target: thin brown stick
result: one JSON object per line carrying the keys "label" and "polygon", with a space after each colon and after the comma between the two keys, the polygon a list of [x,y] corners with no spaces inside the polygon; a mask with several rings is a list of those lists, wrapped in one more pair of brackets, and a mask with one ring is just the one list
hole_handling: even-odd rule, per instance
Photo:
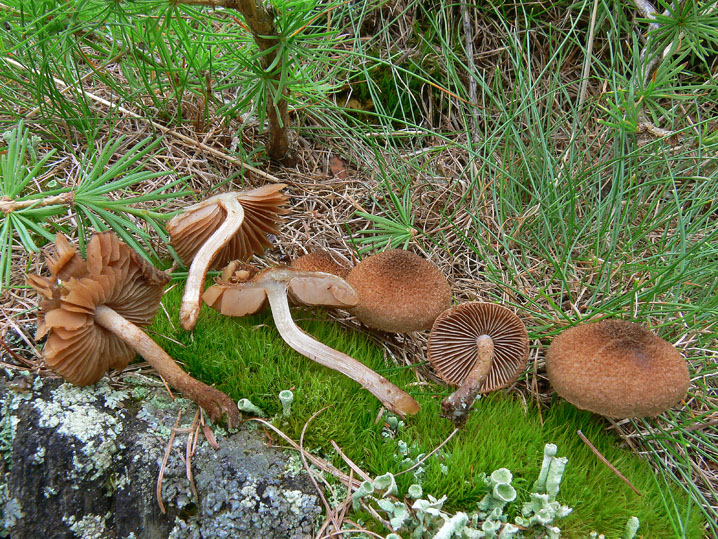
{"label": "thin brown stick", "polygon": [[637,495],[642,496],[641,492],[637,488],[614,466],[605,458],[587,438],[582,432],[581,430],[577,430],[577,433],[582,440],[594,453],[603,463],[607,466],[622,480],[634,491]]}
{"label": "thin brown stick", "polygon": [[166,510],[162,498],[161,492],[164,473],[171,451],[175,436],[175,429],[177,429],[182,415],[182,410],[180,410],[178,414],[177,419],[173,428],[170,433],[170,435],[163,459],[160,468],[157,481],[156,492],[159,507],[162,513],[166,515]]}
{"label": "thin brown stick", "polygon": [[292,449],[304,454],[309,461],[322,470],[330,473],[345,485],[355,489],[360,486],[361,481],[355,479],[351,480],[349,476],[345,474],[330,463],[323,459],[315,456],[307,452],[302,448],[293,440],[283,432],[273,425],[265,420],[260,418],[250,418],[246,421],[255,421],[260,423],[276,433],[290,445]]}
{"label": "thin brown stick", "polygon": [[585,100],[588,83],[588,79],[590,72],[591,60],[593,49],[595,31],[596,19],[598,7],[598,0],[594,0],[590,23],[589,34],[587,45],[586,55],[583,67],[581,88],[580,89],[577,109],[580,110]]}
{"label": "thin brown stick", "polygon": [[[335,510],[338,514],[337,518],[338,522],[342,523],[349,505],[351,502],[352,487],[351,489],[350,485],[347,489],[347,495],[345,499]],[[331,518],[327,516],[322,525],[316,534],[314,538],[321,539],[328,536],[323,535],[325,531],[331,522]],[[353,470],[350,470],[350,480],[353,479]]]}
{"label": "thin brown stick", "polygon": [[[248,164],[215,148],[162,125],[147,118],[89,92],[85,89],[81,87],[83,94],[87,97],[96,102],[118,111],[134,119],[146,122],[156,129],[164,134],[178,139],[192,147],[200,149],[209,154],[222,159],[227,162],[241,167],[268,181],[275,183],[282,183],[278,178],[270,174]],[[3,57],[2,60],[22,69],[29,71],[27,67],[11,58]],[[63,87],[68,86],[63,80],[53,77],[53,82]]]}
{"label": "thin brown stick", "polygon": [[75,193],[73,192],[67,192],[57,195],[36,199],[29,199],[16,201],[5,197],[0,199],[0,212],[6,215],[14,211],[34,207],[44,207],[56,205],[69,205],[73,204]]}
{"label": "thin brown stick", "polygon": [[329,440],[335,450],[350,468],[351,470],[355,472],[364,480],[371,481],[371,477],[358,467],[350,458],[346,456],[334,440]]}
{"label": "thin brown stick", "polygon": [[200,408],[198,407],[192,422],[188,436],[186,445],[185,458],[186,475],[188,480],[196,502],[199,506],[199,497],[193,477],[191,465],[191,461],[196,445],[196,441],[198,437],[199,429],[198,421],[200,412]]}
{"label": "thin brown stick", "polygon": [[312,473],[305,455],[304,446],[304,437],[308,426],[311,421],[330,406],[326,406],[316,412],[304,423],[300,437],[299,446],[301,450],[300,454],[305,468],[323,503],[327,512],[328,518],[331,518],[335,530],[340,530],[341,528],[339,524],[336,520],[336,516],[333,511],[330,505],[326,499],[323,492],[316,481],[313,473]]}
{"label": "thin brown stick", "polygon": [[443,447],[459,430],[458,428],[455,428],[449,436],[445,440],[429,453],[417,462],[412,466],[395,474],[394,473],[395,477],[402,474],[406,473],[416,468],[422,464],[430,457]]}
{"label": "thin brown stick", "polygon": [[[16,361],[22,364],[33,367],[37,367],[37,364],[31,360],[29,360],[20,356],[13,351],[6,342],[3,336],[0,336],[0,346]],[[16,368],[19,366],[13,365],[10,366]]]}

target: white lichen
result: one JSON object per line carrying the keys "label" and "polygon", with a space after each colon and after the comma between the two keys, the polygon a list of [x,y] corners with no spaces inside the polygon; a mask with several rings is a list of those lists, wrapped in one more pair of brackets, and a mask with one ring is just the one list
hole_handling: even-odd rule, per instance
{"label": "white lichen", "polygon": [[105,516],[89,514],[78,521],[75,516],[63,517],[63,521],[79,539],[103,539],[108,536],[108,531],[106,527]]}
{"label": "white lichen", "polygon": [[79,477],[89,476],[89,480],[95,480],[102,476],[112,463],[112,459],[118,450],[116,439],[122,431],[122,424],[116,417],[91,406],[99,396],[107,398],[113,391],[104,380],[94,386],[82,388],[67,383],[63,384],[53,391],[51,400],[47,401],[37,399],[32,402],[39,415],[39,427],[54,429],[59,433],[77,439],[80,454],[76,453],[73,457],[76,472]]}

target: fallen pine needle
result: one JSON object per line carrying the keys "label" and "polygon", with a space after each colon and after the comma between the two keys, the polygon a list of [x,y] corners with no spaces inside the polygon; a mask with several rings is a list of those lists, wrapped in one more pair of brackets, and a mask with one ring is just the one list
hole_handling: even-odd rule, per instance
{"label": "fallen pine needle", "polygon": [[166,510],[162,500],[162,494],[161,496],[163,478],[167,463],[168,462],[177,429],[182,415],[182,409],[178,414],[177,419],[173,428],[171,431],[166,449],[160,468],[157,481],[156,492],[159,507],[162,513],[166,515]]}
{"label": "fallen pine needle", "polygon": [[428,454],[418,461],[411,467],[394,474],[396,476],[406,473],[416,468],[422,464],[430,457],[439,450],[457,433],[459,429],[455,428],[447,438],[440,444]]}
{"label": "fallen pine needle", "polygon": [[582,432],[581,430],[577,430],[577,433],[582,440],[606,466],[607,466],[621,479],[638,495],[641,496],[641,492],[614,466],[605,458],[587,438]]}

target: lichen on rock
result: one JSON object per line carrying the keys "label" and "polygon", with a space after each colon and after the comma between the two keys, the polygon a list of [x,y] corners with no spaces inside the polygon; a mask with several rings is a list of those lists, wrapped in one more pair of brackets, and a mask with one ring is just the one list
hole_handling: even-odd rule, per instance
{"label": "lichen on rock", "polygon": [[[0,536],[25,537],[163,539],[167,538],[276,537],[298,538],[311,537],[321,506],[307,475],[288,472],[289,455],[265,445],[261,431],[244,427],[230,434],[218,425],[210,425],[220,449],[214,449],[201,433],[190,461],[197,497],[187,476],[186,451],[189,434],[183,429],[191,425],[198,408],[190,401],[170,398],[162,387],[147,387],[140,391],[116,391],[104,380],[94,385],[78,388],[57,380],[39,379],[25,373],[12,381],[0,374],[0,405],[3,411],[0,428],[4,460],[0,458],[0,496],[4,509],[0,517]],[[164,472],[162,499],[167,511],[161,514],[155,492],[158,474],[176,418],[181,417]]]}

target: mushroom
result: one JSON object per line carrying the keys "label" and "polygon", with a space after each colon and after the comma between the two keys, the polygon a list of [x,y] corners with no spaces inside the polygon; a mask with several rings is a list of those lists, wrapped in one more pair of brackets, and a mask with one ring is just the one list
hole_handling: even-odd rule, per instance
{"label": "mushroom", "polygon": [[514,381],[524,369],[528,355],[528,334],[522,321],[510,310],[497,304],[478,302],[471,302],[456,306],[442,313],[433,324],[427,344],[428,359],[439,377],[447,383],[460,386],[454,393],[442,401],[442,416],[446,417],[460,427],[465,421],[477,395],[502,388]]}
{"label": "mushroom", "polygon": [[261,254],[270,243],[266,235],[278,233],[278,216],[287,212],[283,207],[288,198],[280,192],[286,184],[274,184],[243,192],[230,192],[217,195],[191,206],[168,222],[167,229],[171,239],[171,244],[183,262],[189,265],[191,261],[180,313],[180,321],[183,328],[190,330],[195,327],[202,303],[200,297],[208,269],[220,267],[235,259],[246,261],[254,254]]}
{"label": "mushroom", "polygon": [[238,425],[240,417],[237,407],[227,395],[194,379],[181,369],[168,354],[146,335],[139,327],[149,325],[158,308],[168,276],[147,263],[112,232],[103,232],[92,237],[87,246],[87,260],[83,260],[63,235],[57,235],[54,255],[47,258],[53,278],[29,274],[27,281],[42,297],[36,339],[48,335],[48,339],[44,347],[44,357],[49,367],[77,386],[91,384],[98,380],[110,369],[123,369],[138,352],[149,362],[170,385],[178,389],[205,409],[212,420],[219,420],[223,413],[227,414],[230,426]]}
{"label": "mushroom", "polygon": [[655,416],[670,408],[684,398],[691,382],[687,362],[673,346],[639,324],[623,320],[604,320],[599,322],[578,325],[564,331],[553,340],[546,354],[546,367],[551,384],[559,395],[579,408],[612,418],[646,417]]}
{"label": "mushroom", "polygon": [[359,304],[350,311],[369,327],[389,332],[408,332],[429,329],[439,314],[450,307],[451,299],[451,291],[447,279],[434,264],[416,254],[398,249],[391,249],[365,258],[352,269],[347,278],[347,282],[353,286],[359,296]]}
{"label": "mushroom", "polygon": [[379,399],[387,409],[403,417],[407,414],[416,414],[419,410],[419,405],[411,396],[357,360],[317,341],[300,329],[292,319],[288,301],[288,293],[305,305],[326,305],[345,308],[356,304],[358,299],[354,290],[343,279],[327,273],[302,271],[294,268],[280,266],[266,269],[251,277],[250,272],[233,267],[225,276],[230,275],[230,281],[219,281],[205,291],[203,298],[209,306],[228,316],[242,316],[259,311],[268,299],[274,320],[280,335],[294,350],[320,364],[343,374],[357,382]]}
{"label": "mushroom", "polygon": [[333,274],[345,279],[348,275],[351,269],[351,264],[343,257],[337,253],[322,249],[314,249],[309,253],[298,257],[291,262],[291,267],[305,271],[315,271]]}

